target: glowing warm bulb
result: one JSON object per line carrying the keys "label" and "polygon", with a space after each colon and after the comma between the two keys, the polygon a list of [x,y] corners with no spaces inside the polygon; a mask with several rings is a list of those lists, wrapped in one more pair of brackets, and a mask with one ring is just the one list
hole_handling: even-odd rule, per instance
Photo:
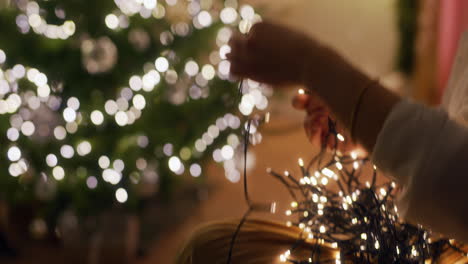
{"label": "glowing warm bulb", "polygon": [[185,64],[185,71],[189,76],[193,76],[197,75],[198,71],[199,71],[199,67],[197,63],[195,61],[191,60]]}
{"label": "glowing warm bulb", "polygon": [[298,94],[302,94],[301,95],[305,94],[304,88],[303,90],[302,88],[298,90]]}
{"label": "glowing warm bulb", "polygon": [[174,156],[170,158],[168,162],[169,168],[171,171],[176,172],[180,170],[182,166],[182,164],[179,158],[175,156]]}
{"label": "glowing warm bulb", "polygon": [[321,171],[322,173],[323,174],[330,178],[334,175],[334,172],[331,170],[327,168],[325,168]]}
{"label": "glowing warm bulb", "polygon": [[119,20],[117,16],[113,14],[110,14],[105,17],[105,23],[107,27],[111,29],[115,29],[117,28],[119,24]]}
{"label": "glowing warm bulb", "polygon": [[122,172],[124,170],[125,166],[124,162],[120,159],[117,159],[113,162],[112,167],[118,172]]}
{"label": "glowing warm bulb", "polygon": [[156,59],[155,64],[156,69],[160,72],[165,72],[167,71],[169,67],[169,63],[167,59],[163,57],[160,57]]}
{"label": "glowing warm bulb", "polygon": [[381,207],[383,211],[386,211],[386,208],[384,204],[383,203]]}
{"label": "glowing warm bulb", "polygon": [[359,167],[359,165],[358,161],[354,161],[356,162],[353,162],[353,167],[356,171]]}
{"label": "glowing warm bulb", "polygon": [[270,206],[270,213],[274,214],[275,212],[276,214],[276,206],[277,208],[276,202],[273,202]]}
{"label": "glowing warm bulb", "polygon": [[15,146],[14,146],[10,148],[9,149],[7,153],[8,159],[11,161],[18,161],[21,157],[21,152],[19,148]]}
{"label": "glowing warm bulb", "polygon": [[303,167],[304,165],[303,159],[301,158],[299,158],[298,161],[299,166]]}
{"label": "glowing warm bulb", "polygon": [[126,202],[128,198],[128,194],[126,190],[122,188],[120,188],[116,190],[115,195],[116,198],[119,203],[124,203]]}
{"label": "glowing warm bulb", "polygon": [[312,196],[312,199],[314,203],[317,203],[319,200],[319,196],[318,195],[314,193]]}
{"label": "glowing warm bulb", "polygon": [[29,17],[28,21],[30,25],[34,28],[36,28],[40,26],[43,22],[41,18],[38,14],[31,14]]}
{"label": "glowing warm bulb", "polygon": [[64,145],[60,148],[60,152],[62,156],[63,157],[67,159],[71,159],[74,155],[74,150],[72,146],[68,145]]}
{"label": "glowing warm bulb", "polygon": [[325,233],[326,231],[326,230],[325,226],[321,225],[319,229],[320,233]]}
{"label": "glowing warm bulb", "polygon": [[140,94],[136,94],[133,98],[132,100],[133,104],[134,105],[136,109],[141,110],[146,107],[146,101],[144,97]]}
{"label": "glowing warm bulb", "polygon": [[78,98],[74,97],[72,97],[67,100],[67,106],[73,110],[76,111],[78,110],[80,106],[80,102],[79,102]]}
{"label": "glowing warm bulb", "polygon": [[33,123],[30,121],[25,121],[21,126],[21,131],[25,136],[29,136],[33,135],[35,131],[35,127]]}
{"label": "glowing warm bulb", "polygon": [[70,36],[74,34],[76,29],[76,26],[74,22],[69,20],[68,21],[64,21],[66,22],[62,25],[63,30],[66,34]]}
{"label": "glowing warm bulb", "polygon": [[383,188],[380,189],[380,194],[383,196],[385,196],[387,193],[385,189]]}
{"label": "glowing warm bulb", "polygon": [[192,164],[190,167],[190,174],[194,177],[199,177],[201,175],[202,171],[201,166],[197,164]]}
{"label": "glowing warm bulb", "polygon": [[286,256],[282,254],[281,256],[280,254],[280,262],[286,262],[287,260]]}
{"label": "glowing warm bulb", "polygon": [[231,160],[234,156],[234,150],[231,146],[227,145],[224,145],[221,150],[221,154],[223,158],[223,159],[227,160]]}
{"label": "glowing warm bulb", "polygon": [[418,253],[415,247],[416,246],[412,246],[411,254],[414,256],[418,256]]}
{"label": "glowing warm bulb", "polygon": [[203,27],[207,27],[211,25],[212,23],[212,17],[209,12],[205,11],[201,11],[197,16],[199,24]]}
{"label": "glowing warm bulb", "polygon": [[235,22],[238,16],[236,9],[235,9],[231,7],[227,7],[220,11],[220,17],[221,21],[225,24],[230,24]]}
{"label": "glowing warm bulb", "polygon": [[328,183],[328,179],[326,177],[322,177],[321,181],[322,185],[327,185]]}
{"label": "glowing warm bulb", "polygon": [[146,9],[154,9],[156,7],[157,3],[157,1],[155,0],[144,0],[143,3]]}
{"label": "glowing warm bulb", "polygon": [[348,209],[348,204],[347,203],[343,203],[343,209],[346,210]]}
{"label": "glowing warm bulb", "polygon": [[55,135],[56,139],[61,140],[65,139],[67,131],[66,133],[66,131],[64,127],[60,126],[59,126],[54,129],[54,137]]}
{"label": "glowing warm bulb", "polygon": [[115,119],[116,123],[120,126],[124,126],[128,124],[128,117],[126,113],[122,111],[118,111],[115,116]]}
{"label": "glowing warm bulb", "polygon": [[118,110],[118,106],[116,102],[112,100],[108,100],[104,105],[104,108],[107,114],[112,115],[114,115]]}
{"label": "glowing warm bulb", "polygon": [[92,151],[92,147],[90,143],[86,140],[81,142],[77,145],[77,151],[78,155],[83,156],[87,155],[88,154]]}
{"label": "glowing warm bulb", "polygon": [[315,186],[318,184],[317,179],[314,177],[309,177],[310,183]]}
{"label": "glowing warm bulb", "polygon": [[[338,252],[336,252],[335,259],[335,264],[341,264],[341,254],[338,250]],[[338,245],[336,242],[332,244],[333,249],[334,248],[337,248],[338,246]]]}
{"label": "glowing warm bulb", "polygon": [[6,60],[6,55],[4,51],[0,49],[0,64],[3,64]]}
{"label": "glowing warm bulb", "polygon": [[202,67],[202,71],[201,71],[203,78],[207,80],[211,80],[215,77],[216,73],[216,72],[213,66],[208,64]]}
{"label": "glowing warm bulb", "polygon": [[55,156],[57,155],[52,154],[48,154],[46,157],[46,164],[50,167],[55,167],[57,165],[58,161],[57,157]]}
{"label": "glowing warm bulb", "polygon": [[338,140],[343,141],[341,142],[345,141],[345,140],[344,136],[338,133],[337,136]]}
{"label": "glowing warm bulb", "polygon": [[53,168],[52,173],[53,177],[57,180],[59,181],[63,179],[65,175],[65,173],[64,169],[60,166],[57,166]]}
{"label": "glowing warm bulb", "polygon": [[103,123],[104,119],[104,117],[101,111],[97,110],[96,110],[92,112],[90,117],[93,124],[97,125],[101,125]]}
{"label": "glowing warm bulb", "polygon": [[122,179],[122,175],[120,173],[113,169],[105,169],[102,173],[102,177],[105,181],[110,183],[114,185],[118,184],[121,180]]}
{"label": "glowing warm bulb", "polygon": [[338,162],[334,165],[336,166],[338,170],[342,170],[343,168],[342,164],[339,162]]}
{"label": "glowing warm bulb", "polygon": [[10,141],[14,141],[18,140],[18,139],[20,135],[18,129],[12,127],[7,130],[7,137]]}

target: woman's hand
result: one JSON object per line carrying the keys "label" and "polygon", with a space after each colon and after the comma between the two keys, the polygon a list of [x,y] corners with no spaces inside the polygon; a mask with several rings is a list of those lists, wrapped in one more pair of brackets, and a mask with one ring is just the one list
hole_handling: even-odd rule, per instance
{"label": "woman's hand", "polygon": [[325,104],[321,101],[319,97],[315,95],[311,95],[303,93],[298,93],[293,99],[292,103],[294,108],[300,110],[304,110],[306,114],[304,121],[304,129],[309,140],[309,141],[315,145],[320,145],[325,144],[324,140],[329,131],[329,127],[328,122],[329,111]]}
{"label": "woman's hand", "polygon": [[227,56],[231,63],[231,73],[236,76],[249,78],[254,80],[272,85],[304,84],[307,69],[306,65],[308,61],[306,54],[311,50],[314,42],[304,34],[294,31],[282,26],[269,23],[258,23],[253,26],[248,35],[239,35],[232,38],[230,42],[231,52]]}
{"label": "woman's hand", "polygon": [[[351,142],[349,134],[343,130],[341,125],[338,124],[335,128],[340,135],[341,139],[337,139],[334,134],[330,134],[330,129],[329,118],[336,120],[332,115],[329,109],[326,105],[317,95],[312,92],[307,94],[301,92],[294,97],[292,103],[294,108],[306,111],[306,116],[304,120],[304,129],[309,140],[314,145],[324,147],[331,149],[337,148],[339,151],[346,152],[355,149],[356,145]],[[344,138],[344,141],[340,140]]]}
{"label": "woman's hand", "polygon": [[[356,141],[362,143],[368,151],[373,149],[376,139],[386,117],[394,105],[399,101],[399,97],[388,91],[379,84],[373,84],[371,79],[332,49],[319,43],[314,39],[304,34],[279,25],[263,22],[254,25],[248,35],[233,37],[230,42],[231,52],[227,56],[231,64],[231,73],[237,77],[248,78],[275,86],[279,86],[292,84],[303,85],[312,90],[326,105],[342,125],[346,125],[345,129],[350,129],[351,123],[355,124],[354,136]],[[322,135],[328,135],[328,118],[322,118],[323,114],[309,115],[306,130],[312,140],[317,134],[317,130]],[[372,85],[372,89],[365,93],[361,103],[359,99],[363,88]],[[359,112],[353,115],[353,110],[359,102]],[[346,142],[350,142],[349,137],[345,136]],[[354,115],[358,116],[353,122],[352,118]],[[321,111],[308,111],[315,114]]]}

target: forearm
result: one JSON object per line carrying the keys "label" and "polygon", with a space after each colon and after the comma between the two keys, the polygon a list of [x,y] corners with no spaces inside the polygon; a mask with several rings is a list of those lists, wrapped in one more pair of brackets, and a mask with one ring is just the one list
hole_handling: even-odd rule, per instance
{"label": "forearm", "polygon": [[[329,48],[324,47],[321,49],[313,49],[315,54],[308,54],[310,66],[306,66],[306,73],[305,82],[307,87],[315,91],[328,105],[330,109],[349,132],[353,123],[353,130],[354,140],[361,144],[371,153],[379,133],[387,116],[395,104],[400,101],[400,98],[385,88],[377,82],[373,82],[370,78],[350,64],[340,56]],[[354,111],[356,111],[354,120],[352,122]],[[364,88],[367,90],[362,93]]]}

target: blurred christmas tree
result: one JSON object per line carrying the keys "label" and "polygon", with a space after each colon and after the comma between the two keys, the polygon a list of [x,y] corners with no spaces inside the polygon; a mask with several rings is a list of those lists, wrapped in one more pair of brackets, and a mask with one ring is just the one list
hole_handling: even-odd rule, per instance
{"label": "blurred christmas tree", "polygon": [[[232,113],[237,109],[238,88],[228,79],[229,65],[224,54],[230,50],[226,43],[235,29],[245,33],[251,24],[260,19],[251,6],[241,6],[234,0],[215,2],[211,0],[98,0],[47,0],[41,1],[17,0],[0,5],[0,132],[1,136],[0,159],[0,199],[6,199],[11,206],[32,202],[38,206],[43,217],[54,220],[64,209],[72,208],[80,214],[92,215],[117,205],[134,209],[139,207],[141,200],[154,195],[170,193],[177,182],[189,176],[198,177],[202,174],[202,164],[215,152],[223,156],[217,160],[231,160],[239,140],[235,133],[241,125],[240,119]],[[255,108],[266,108],[266,98],[258,92],[262,87],[250,82],[254,102],[244,102],[241,113],[248,114]]]}

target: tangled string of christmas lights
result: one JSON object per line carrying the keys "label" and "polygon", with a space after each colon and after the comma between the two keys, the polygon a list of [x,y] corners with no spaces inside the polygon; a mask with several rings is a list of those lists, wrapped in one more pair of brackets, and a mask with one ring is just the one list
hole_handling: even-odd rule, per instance
{"label": "tangled string of christmas lights", "polygon": [[[334,137],[334,144],[331,155],[326,151],[326,146],[305,166],[304,161],[299,158],[299,166],[301,170],[301,176],[297,178],[287,171],[282,175],[270,169],[266,171],[280,181],[287,189],[294,200],[291,204],[291,209],[286,211],[286,215],[297,218],[287,222],[288,226],[296,226],[303,230],[296,243],[288,250],[280,255],[280,262],[287,262],[295,264],[316,263],[334,263],[338,264],[350,262],[355,263],[424,263],[429,259],[433,263],[440,259],[441,255],[449,250],[457,252],[463,257],[468,257],[468,253],[462,250],[461,246],[452,239],[436,239],[431,237],[431,232],[420,226],[415,226],[404,222],[399,218],[397,206],[393,202],[396,192],[396,186],[395,182],[377,183],[377,169],[367,157],[358,157],[355,152],[343,154],[337,150],[346,139],[336,131],[336,123],[329,118],[329,133],[325,141],[330,137]],[[232,238],[228,256],[227,263],[231,263],[231,255],[237,235],[249,215],[254,209],[248,195],[247,182],[247,176],[244,167],[244,189],[245,199],[249,207],[247,211],[242,218]],[[306,259],[295,259],[292,254],[301,244],[314,244],[310,249],[310,256]],[[325,247],[336,249],[336,254],[334,258],[321,258],[320,250]],[[372,175],[370,181],[364,181],[365,168],[371,169]],[[248,148],[248,136],[244,137],[244,150]],[[244,134],[248,135],[249,126],[248,122]],[[244,162],[247,157],[244,151]]]}
{"label": "tangled string of christmas lights", "polygon": [[[247,211],[243,215],[231,239],[227,259],[227,264],[231,263],[233,249],[238,235],[241,228],[247,219],[250,214],[255,211],[268,211],[274,213],[276,209],[276,204],[274,203],[270,204],[253,202],[250,198],[249,193],[247,175],[247,158],[248,148],[250,143],[251,131],[252,123],[257,127],[264,123],[269,123],[269,113],[267,113],[262,117],[256,116],[246,121],[243,133],[243,187],[244,199],[248,207]],[[242,89],[244,80],[239,81],[239,94],[242,99],[243,93]]]}
{"label": "tangled string of christmas lights", "polygon": [[[423,263],[427,260],[437,261],[445,250],[452,249],[460,253],[464,256],[468,256],[453,240],[445,239],[436,240],[431,238],[431,232],[420,226],[416,226],[405,223],[399,218],[398,209],[394,203],[396,183],[392,182],[377,184],[377,167],[373,165],[371,182],[363,180],[364,171],[371,163],[367,157],[360,158],[354,153],[344,155],[337,151],[339,142],[343,142],[345,138],[336,131],[336,123],[329,119],[330,131],[329,136],[335,137],[335,144],[333,154],[326,160],[326,153],[322,150],[305,168],[303,160],[299,160],[302,176],[297,179],[287,171],[283,176],[271,170],[268,172],[275,177],[280,179],[295,200],[285,214],[297,216],[297,220],[287,223],[302,228],[303,232],[299,241],[313,240],[316,246],[311,249],[309,260],[299,260],[290,258],[290,254],[294,247],[280,256],[281,261],[297,264],[304,263],[343,263],[350,261],[357,263]],[[326,244],[338,250],[335,259],[319,259],[320,245]]]}

